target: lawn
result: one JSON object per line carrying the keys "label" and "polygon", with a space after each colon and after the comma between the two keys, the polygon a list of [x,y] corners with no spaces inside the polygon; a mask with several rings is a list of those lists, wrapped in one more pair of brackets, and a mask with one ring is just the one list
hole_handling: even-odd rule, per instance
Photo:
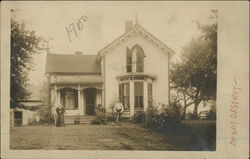
{"label": "lawn", "polygon": [[[74,150],[181,150],[215,150],[215,138],[211,141],[207,139],[209,135],[206,135],[210,128],[211,122],[203,124],[192,122],[188,122],[184,123],[185,127],[180,131],[175,131],[157,132],[157,131],[145,128],[142,125],[126,122],[119,125],[111,125],[110,123],[106,125],[66,125],[65,127],[45,126],[35,126],[17,127],[11,128],[10,139],[10,149],[40,149],[47,150],[51,149]],[[213,121],[211,125],[216,125]],[[197,127],[193,127],[194,123]],[[211,135],[215,135],[214,131]]]}

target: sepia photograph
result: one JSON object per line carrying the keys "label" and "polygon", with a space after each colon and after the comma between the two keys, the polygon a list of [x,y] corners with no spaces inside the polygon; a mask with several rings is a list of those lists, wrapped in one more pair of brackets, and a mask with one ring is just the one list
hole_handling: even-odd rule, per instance
{"label": "sepia photograph", "polygon": [[[101,9],[95,12],[95,7],[91,5],[83,6],[79,6],[65,10],[61,8],[49,6],[38,10],[30,7],[11,10],[11,48],[10,127],[10,149],[21,149],[106,150],[168,150],[197,151],[216,151],[216,89],[217,55],[217,8],[211,9],[183,10],[179,12],[172,9],[158,11],[160,14],[152,15],[143,13],[143,7],[135,9],[139,4],[125,6],[116,3],[112,6],[106,5]],[[119,12],[128,8],[132,10],[129,14]]]}
{"label": "sepia photograph", "polygon": [[[8,110],[9,134],[8,147],[9,151],[24,150],[67,150],[91,150],[114,151],[121,150],[125,152],[138,151],[144,152],[175,151],[214,153],[218,151],[218,136],[221,144],[222,138],[217,134],[227,130],[218,125],[218,121],[229,123],[231,136],[227,143],[234,147],[240,145],[238,122],[241,96],[246,90],[240,83],[237,77],[233,78],[233,89],[229,99],[231,103],[229,109],[218,101],[218,89],[222,84],[218,85],[219,60],[218,47],[218,29],[223,28],[220,22],[220,8],[216,5],[198,5],[164,2],[142,2],[138,1],[124,2],[70,2],[63,1],[59,3],[39,2],[19,2],[8,6],[9,24],[9,56],[9,80]],[[231,122],[226,121],[218,111],[218,107],[224,107],[226,112],[230,111]],[[205,154],[202,158],[207,159]]]}

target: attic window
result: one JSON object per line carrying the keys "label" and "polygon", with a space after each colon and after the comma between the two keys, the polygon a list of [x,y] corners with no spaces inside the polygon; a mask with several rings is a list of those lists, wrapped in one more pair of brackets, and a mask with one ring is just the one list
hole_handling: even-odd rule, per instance
{"label": "attic window", "polygon": [[137,44],[135,45],[131,48],[132,49],[127,48],[127,72],[143,72],[144,70],[144,57],[145,57],[143,49]]}

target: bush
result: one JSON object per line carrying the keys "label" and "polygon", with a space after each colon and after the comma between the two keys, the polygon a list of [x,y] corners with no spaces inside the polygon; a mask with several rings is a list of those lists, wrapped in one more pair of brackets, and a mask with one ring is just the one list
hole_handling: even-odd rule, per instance
{"label": "bush", "polygon": [[134,116],[132,117],[132,121],[135,123],[144,123],[146,118],[146,113],[142,111],[138,111],[140,112],[136,112]]}
{"label": "bush", "polygon": [[188,114],[187,112],[186,119],[187,120],[199,120],[199,117],[197,115],[190,112]]}
{"label": "bush", "polygon": [[103,117],[98,117],[90,122],[92,123],[90,124],[97,125],[101,125],[106,124],[106,119]]}
{"label": "bush", "polygon": [[151,107],[147,110],[146,117],[146,126],[156,129],[160,130],[172,128],[176,128],[180,126],[181,122],[181,106],[178,102],[174,101],[175,102],[172,102],[167,106],[163,104],[162,106],[162,110],[160,111],[155,107]]}
{"label": "bush", "polygon": [[216,120],[216,111],[212,110],[210,110],[208,114],[208,120]]}
{"label": "bush", "polygon": [[42,124],[54,124],[55,119],[54,118],[52,115],[49,107],[45,105],[46,106],[43,106],[39,107],[38,112],[38,116],[39,114],[40,119],[39,123]]}
{"label": "bush", "polygon": [[37,123],[36,119],[32,118],[29,118],[28,121],[28,125],[32,126],[37,124]]}
{"label": "bush", "polygon": [[112,122],[116,121],[116,117],[113,115],[106,115],[106,121],[108,122]]}

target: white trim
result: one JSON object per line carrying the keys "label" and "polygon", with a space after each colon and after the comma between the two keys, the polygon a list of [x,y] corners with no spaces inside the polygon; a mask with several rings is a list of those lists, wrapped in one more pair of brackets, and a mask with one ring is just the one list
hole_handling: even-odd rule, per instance
{"label": "white trim", "polygon": [[130,81],[129,84],[130,91],[129,95],[130,101],[130,116],[132,117],[134,114],[134,81]]}
{"label": "white trim", "polygon": [[99,61],[101,58],[101,57],[106,55],[112,49],[120,44],[120,43],[129,38],[132,36],[138,36],[136,35],[140,34],[150,41],[151,42],[158,47],[163,51],[171,55],[169,56],[172,56],[175,52],[165,44],[151,34],[138,24],[135,24],[133,28],[128,32],[125,33],[109,44],[101,50],[99,51],[97,55],[97,59],[95,60]]}

